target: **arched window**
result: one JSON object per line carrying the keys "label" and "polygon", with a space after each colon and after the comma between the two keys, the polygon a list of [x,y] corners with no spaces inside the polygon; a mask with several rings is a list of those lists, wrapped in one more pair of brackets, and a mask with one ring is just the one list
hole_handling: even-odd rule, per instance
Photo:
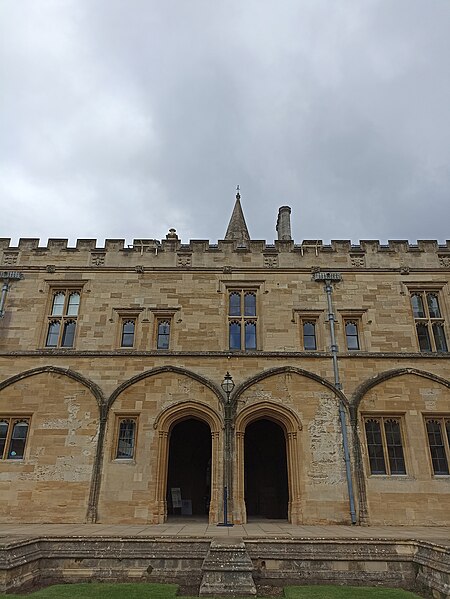
{"label": "arched window", "polygon": [[411,304],[416,327],[417,338],[420,351],[425,352],[447,352],[448,348],[446,340],[444,319],[440,308],[438,291],[423,290],[419,291],[414,291],[411,295]]}
{"label": "arched window", "polygon": [[166,320],[159,320],[157,324],[157,349],[167,350],[169,349],[170,333],[170,321]]}
{"label": "arched window", "polygon": [[60,347],[69,348],[74,346],[77,320],[80,303],[80,291],[72,289],[61,289],[53,293],[47,327],[45,346],[55,348]]}
{"label": "arched window", "polygon": [[122,322],[122,326],[121,347],[133,347],[134,343],[135,327],[135,320],[125,320]]}
{"label": "arched window", "polygon": [[228,303],[229,350],[257,350],[257,302],[256,291],[246,289],[230,290]]}

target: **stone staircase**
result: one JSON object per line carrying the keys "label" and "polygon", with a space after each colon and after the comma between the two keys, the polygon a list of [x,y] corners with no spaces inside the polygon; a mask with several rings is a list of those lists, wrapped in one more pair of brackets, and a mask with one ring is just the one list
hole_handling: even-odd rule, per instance
{"label": "stone staircase", "polygon": [[238,537],[213,538],[202,566],[202,579],[200,587],[200,596],[226,595],[231,596],[256,596],[256,589],[252,574],[253,570],[253,564],[247,552],[243,539]]}

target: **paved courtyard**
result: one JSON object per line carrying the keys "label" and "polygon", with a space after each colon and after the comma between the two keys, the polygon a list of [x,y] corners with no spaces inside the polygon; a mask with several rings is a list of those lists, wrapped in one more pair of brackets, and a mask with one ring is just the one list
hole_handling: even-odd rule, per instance
{"label": "paved courtyard", "polygon": [[209,524],[205,521],[194,519],[175,519],[159,525],[122,525],[100,524],[0,524],[0,537],[68,536],[137,537],[201,537],[228,537],[287,539],[352,539],[377,539],[422,540],[434,542],[450,547],[450,527],[402,526],[369,527],[338,525],[326,526],[316,526],[312,525],[294,526],[284,521],[274,520],[255,520],[243,525],[236,525],[232,527],[223,527]]}

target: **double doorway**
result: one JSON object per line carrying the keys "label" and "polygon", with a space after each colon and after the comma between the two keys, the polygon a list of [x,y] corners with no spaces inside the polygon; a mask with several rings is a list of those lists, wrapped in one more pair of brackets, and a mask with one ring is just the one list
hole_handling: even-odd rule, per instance
{"label": "double doorway", "polygon": [[[213,452],[213,437],[210,426],[202,419],[191,417],[174,423],[169,433],[166,497],[167,515],[169,519],[182,517],[203,518],[218,522],[221,505],[221,488],[214,489],[213,476],[214,468],[222,469],[216,458],[217,450]],[[260,418],[248,423],[244,430],[243,464],[236,463],[235,474],[243,479],[243,499],[234,494],[235,501],[244,501],[246,516],[251,519],[288,519],[289,488],[286,432],[280,424],[268,418]],[[238,462],[243,452],[237,450]],[[242,488],[242,482],[237,487]],[[211,514],[211,509],[217,513]],[[214,441],[218,440],[217,434]]]}

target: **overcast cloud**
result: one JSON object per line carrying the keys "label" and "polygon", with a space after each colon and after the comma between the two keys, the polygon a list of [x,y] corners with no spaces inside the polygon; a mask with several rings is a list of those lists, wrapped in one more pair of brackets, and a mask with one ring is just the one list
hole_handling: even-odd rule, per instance
{"label": "overcast cloud", "polygon": [[170,226],[176,228],[181,239],[222,239],[233,207],[236,183],[241,185],[242,204],[252,239],[274,240],[278,206],[291,205],[294,239],[334,239],[440,239],[449,238],[450,206],[450,2],[446,0],[79,0],[0,0],[0,237],[40,237],[44,245],[48,237],[69,237],[72,246],[77,238],[126,238],[164,238]]}

